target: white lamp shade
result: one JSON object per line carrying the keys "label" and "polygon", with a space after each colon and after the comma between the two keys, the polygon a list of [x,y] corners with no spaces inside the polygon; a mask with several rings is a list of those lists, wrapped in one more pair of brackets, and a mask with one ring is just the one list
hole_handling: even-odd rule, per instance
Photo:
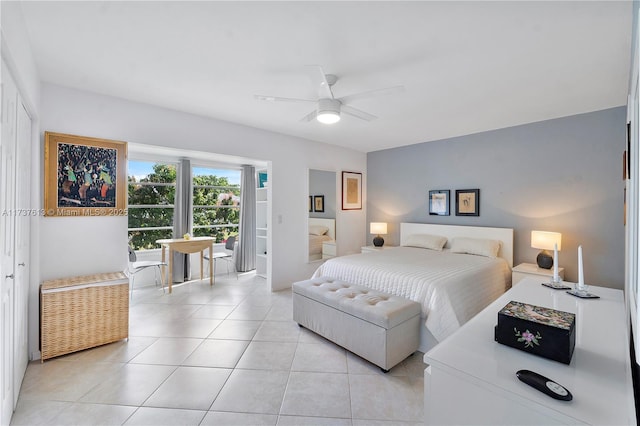
{"label": "white lamp shade", "polygon": [[325,111],[327,112],[322,112],[317,114],[317,120],[322,123],[325,124],[333,124],[339,121],[340,121],[340,117],[339,113],[334,112],[330,111]]}
{"label": "white lamp shade", "polygon": [[326,124],[334,124],[340,120],[340,102],[335,99],[319,99],[318,104],[316,119],[320,122]]}
{"label": "white lamp shade", "polygon": [[557,244],[557,249],[561,251],[561,233],[553,232],[539,231],[531,230],[531,247],[544,250],[554,250],[555,244]]}
{"label": "white lamp shade", "polygon": [[370,224],[370,233],[373,234],[387,234],[387,223],[383,223],[373,222],[371,223]]}

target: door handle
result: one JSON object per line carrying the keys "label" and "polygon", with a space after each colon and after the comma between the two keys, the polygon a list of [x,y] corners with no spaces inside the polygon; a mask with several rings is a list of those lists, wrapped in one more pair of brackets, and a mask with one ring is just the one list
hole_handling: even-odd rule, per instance
{"label": "door handle", "polygon": [[20,263],[19,262],[18,266],[23,266],[24,268],[25,264],[24,262]]}
{"label": "door handle", "polygon": [[14,279],[14,275],[13,273],[9,275],[4,276],[6,277],[4,278],[13,279]]}

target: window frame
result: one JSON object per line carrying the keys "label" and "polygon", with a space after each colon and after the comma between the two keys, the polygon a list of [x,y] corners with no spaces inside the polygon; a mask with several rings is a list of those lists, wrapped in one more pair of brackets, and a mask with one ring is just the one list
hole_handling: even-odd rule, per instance
{"label": "window frame", "polygon": [[[237,205],[194,205],[194,192],[196,188],[231,190],[237,190],[240,198],[242,189],[241,168],[234,164],[225,164],[217,162],[195,162],[191,158],[191,184],[189,190],[192,199],[191,208],[189,212],[191,227],[190,233],[202,229],[229,229],[228,235],[239,234],[239,219],[241,207],[240,201]],[[209,169],[213,171],[226,170],[232,170],[240,173],[240,181],[237,186],[199,185],[193,184],[195,168],[202,169]],[[238,211],[238,224],[232,223],[204,225],[198,225],[194,223],[196,209],[215,210],[222,209],[233,209]],[[153,164],[171,165],[179,169],[180,165],[179,161],[175,159],[168,159],[162,156],[155,156],[145,155],[143,156],[132,156],[127,159],[127,166],[131,162],[144,162]],[[146,208],[151,209],[172,209],[175,216],[175,198],[171,204],[129,204],[129,179],[131,175],[127,171],[127,209],[134,209]],[[175,227],[172,221],[171,225],[151,227],[142,227],[130,228],[127,223],[127,234],[130,242],[132,232],[140,232],[162,230],[170,230],[173,236]],[[134,182],[138,185],[155,187],[160,186],[171,186],[175,188],[174,195],[178,188],[178,175],[175,182]],[[150,248],[134,247],[135,250],[154,250],[160,247]],[[223,244],[223,242],[217,242],[214,244]],[[220,175],[214,174],[213,176],[220,177]]]}

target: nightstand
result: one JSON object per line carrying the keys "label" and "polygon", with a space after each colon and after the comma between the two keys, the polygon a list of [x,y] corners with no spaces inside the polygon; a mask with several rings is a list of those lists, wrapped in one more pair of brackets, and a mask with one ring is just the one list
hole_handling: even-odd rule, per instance
{"label": "nightstand", "polygon": [[[520,281],[524,278],[528,276],[536,278],[541,282],[549,282],[553,276],[553,268],[549,269],[539,268],[536,264],[526,263],[522,263],[512,268],[512,286],[516,285]],[[558,267],[558,273],[559,277],[564,280],[564,268]]]}
{"label": "nightstand", "polygon": [[337,251],[336,242],[334,241],[326,241],[322,243],[322,259],[327,259],[335,257],[337,255]]}
{"label": "nightstand", "polygon": [[368,245],[370,246],[365,246],[361,247],[361,253],[368,253],[373,252],[380,251],[391,248],[395,248],[397,246],[392,246],[386,245],[379,247],[374,246],[372,245]]}

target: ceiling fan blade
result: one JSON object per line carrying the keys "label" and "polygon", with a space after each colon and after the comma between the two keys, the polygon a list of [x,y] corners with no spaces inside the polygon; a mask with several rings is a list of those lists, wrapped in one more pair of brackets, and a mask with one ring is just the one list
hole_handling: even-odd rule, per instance
{"label": "ceiling fan blade", "polygon": [[386,88],[372,90],[358,93],[346,96],[339,99],[342,103],[348,103],[361,99],[372,97],[381,96],[402,92],[405,90],[405,86],[400,85]]}
{"label": "ceiling fan blade", "polygon": [[308,114],[301,119],[300,121],[307,122],[313,121],[316,118],[317,114],[317,110],[314,110]]}
{"label": "ceiling fan blade", "polygon": [[261,101],[276,102],[300,102],[313,103],[318,102],[315,100],[311,100],[295,98],[291,98],[279,97],[264,95],[259,95],[255,94],[254,98]]}
{"label": "ceiling fan blade", "polygon": [[376,116],[363,111],[344,104],[341,107],[341,112],[355,117],[366,121],[372,121],[378,118]]}
{"label": "ceiling fan blade", "polygon": [[308,67],[312,69],[312,75],[313,81],[319,83],[319,92],[318,94],[319,98],[326,98],[335,99],[331,89],[331,84],[336,82],[331,83],[327,80],[327,76],[323,69],[320,65],[308,65]]}

